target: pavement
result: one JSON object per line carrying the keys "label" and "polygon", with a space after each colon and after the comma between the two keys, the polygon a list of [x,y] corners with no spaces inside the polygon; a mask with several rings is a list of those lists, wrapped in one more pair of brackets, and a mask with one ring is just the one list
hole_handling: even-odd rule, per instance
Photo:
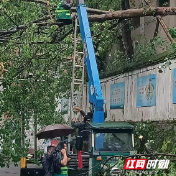
{"label": "pavement", "polygon": [[17,168],[16,166],[15,168],[14,164],[11,164],[9,168],[5,168],[4,166],[4,168],[0,168],[0,176],[20,176],[20,163]]}
{"label": "pavement", "polygon": [[[10,164],[10,167],[8,168],[0,168],[0,176],[20,176],[20,164],[19,162],[18,167],[15,167],[14,164]],[[27,166],[30,168],[33,168],[40,167],[33,164],[28,164]]]}

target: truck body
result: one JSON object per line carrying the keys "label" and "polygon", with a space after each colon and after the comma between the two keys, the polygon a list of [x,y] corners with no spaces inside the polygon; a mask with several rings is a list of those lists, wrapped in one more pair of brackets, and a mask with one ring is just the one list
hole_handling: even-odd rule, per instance
{"label": "truck body", "polygon": [[[134,152],[134,138],[133,131],[134,127],[128,123],[124,122],[110,122],[98,123],[88,122],[86,130],[90,132],[89,135],[89,142],[88,153],[84,153],[82,154],[83,162],[83,169],[79,170],[77,162],[78,158],[77,157],[70,162],[75,163],[75,164],[76,165],[72,164],[72,170],[70,166],[69,172],[71,176],[75,173],[80,174],[80,172],[85,175],[92,176],[98,176],[102,175],[106,173],[110,176],[112,173],[112,166],[113,166],[117,165],[119,157],[117,156],[129,156],[133,154]],[[78,144],[79,146],[82,144]]]}

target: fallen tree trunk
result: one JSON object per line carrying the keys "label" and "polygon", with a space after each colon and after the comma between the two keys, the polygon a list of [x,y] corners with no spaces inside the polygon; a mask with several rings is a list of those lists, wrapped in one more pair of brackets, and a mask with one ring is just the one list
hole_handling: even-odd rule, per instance
{"label": "fallen tree trunk", "polygon": [[39,0],[22,0],[20,1],[32,2],[41,4],[46,5],[47,5],[47,1]]}
{"label": "fallen tree trunk", "polygon": [[[109,11],[105,11],[91,8],[86,8],[88,13],[101,14],[109,13]],[[38,4],[48,5],[49,1],[37,0],[22,0],[21,1],[29,2],[40,3]],[[76,7],[72,7],[71,10],[72,12],[76,12]],[[57,7],[56,5],[55,9]]]}
{"label": "fallen tree trunk", "polygon": [[[134,9],[122,10],[113,12],[109,12],[105,14],[97,15],[89,15],[88,17],[90,22],[103,22],[107,20],[120,19],[125,19],[137,17],[151,16],[155,16],[159,15],[161,16],[172,15],[176,15],[176,7],[170,8],[172,7],[151,7],[153,8],[145,9]],[[34,23],[40,26],[51,25],[57,25],[61,27],[65,25],[62,23],[55,22],[53,23],[49,22],[37,23],[40,21],[49,19],[49,17],[45,17],[40,19],[39,19],[32,22],[31,25]],[[12,34],[20,30],[23,30],[27,28],[27,26],[23,25],[21,25],[14,29],[5,31],[6,30],[0,31],[0,35],[2,36],[8,34]],[[74,19],[74,13],[72,16],[72,19]],[[55,15],[51,16],[54,17],[54,16]],[[32,1],[34,0],[30,0]]]}
{"label": "fallen tree trunk", "polygon": [[[103,22],[108,20],[119,19],[125,19],[137,17],[152,16],[159,16],[157,15],[163,16],[172,15],[176,15],[176,7],[171,8],[169,7],[155,7],[157,8],[143,9],[134,9],[122,10],[108,13],[99,15],[88,15],[89,22]],[[35,24],[43,26],[48,25],[63,25],[60,23],[55,22],[53,23],[48,22],[45,22],[41,23],[37,23]],[[71,18],[74,19],[74,18],[75,17]]]}
{"label": "fallen tree trunk", "polygon": [[109,13],[100,15],[89,15],[89,21],[92,22],[103,22],[107,20],[120,19],[124,19],[137,17],[152,16],[160,15],[161,16],[172,15],[176,15],[176,7],[170,8],[172,7],[151,7],[153,8],[145,9],[134,9],[122,10]]}
{"label": "fallen tree trunk", "polygon": [[[167,36],[171,43],[172,43],[176,42],[174,40],[169,33],[168,27],[167,26],[164,21],[160,15],[157,15],[156,18],[157,18],[157,22],[159,22]],[[145,3],[151,8],[150,2],[147,1],[149,0],[145,0]],[[158,26],[159,28],[159,25]]]}
{"label": "fallen tree trunk", "polygon": [[[86,9],[88,13],[101,14],[111,13],[109,12],[111,11],[105,11],[96,9],[90,8],[87,7]],[[72,7],[71,10],[73,12],[77,12],[76,7]]]}

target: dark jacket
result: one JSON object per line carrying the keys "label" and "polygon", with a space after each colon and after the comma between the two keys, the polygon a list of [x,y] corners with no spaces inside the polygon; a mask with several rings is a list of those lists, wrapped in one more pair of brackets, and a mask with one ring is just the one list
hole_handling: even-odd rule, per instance
{"label": "dark jacket", "polygon": [[85,123],[83,122],[73,122],[73,120],[71,124],[72,126],[73,127],[78,128],[78,135],[81,136],[82,136],[82,131],[85,130]]}
{"label": "dark jacket", "polygon": [[80,112],[83,117],[87,116],[86,115],[85,112],[81,110]]}
{"label": "dark jacket", "polygon": [[53,149],[50,155],[46,154],[43,158],[42,160],[42,164],[44,172],[45,175],[43,176],[53,176],[54,174],[54,170],[52,165],[53,161],[53,154],[55,151],[55,149]]}
{"label": "dark jacket", "polygon": [[[74,122],[72,121],[71,123],[72,127],[78,128],[78,135],[83,137],[83,141],[88,141],[89,139],[89,132],[83,130],[86,130],[85,126],[86,126],[85,122]],[[81,110],[80,112],[83,117],[85,118],[86,115],[84,111]]]}

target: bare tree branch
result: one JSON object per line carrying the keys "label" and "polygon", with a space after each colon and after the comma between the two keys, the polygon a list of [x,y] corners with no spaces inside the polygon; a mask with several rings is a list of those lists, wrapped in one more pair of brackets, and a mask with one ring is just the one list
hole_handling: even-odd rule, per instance
{"label": "bare tree branch", "polygon": [[145,9],[134,9],[122,10],[109,13],[100,15],[89,15],[89,21],[92,22],[103,22],[107,20],[120,19],[132,18],[136,17],[153,16],[159,15],[163,16],[170,15],[176,15],[176,7],[170,8],[172,7],[151,7],[153,8]]}
{"label": "bare tree branch", "polygon": [[[164,21],[160,15],[157,15],[156,17],[157,19],[157,23],[159,20],[159,22],[167,36],[171,43],[172,43],[176,42],[174,40],[169,33],[168,27],[167,26]],[[144,0],[147,5],[151,8],[151,6],[150,2],[147,1],[149,0]]]}
{"label": "bare tree branch", "polygon": [[170,41],[171,43],[175,43],[174,39],[173,39],[169,33],[168,27],[166,25],[163,20],[161,16],[157,16],[157,18],[159,21],[163,29],[166,34],[166,35]]}
{"label": "bare tree branch", "polygon": [[47,1],[37,0],[22,0],[20,1],[33,2],[41,4],[46,5],[47,5]]}
{"label": "bare tree branch", "polygon": [[[155,7],[157,8],[151,7],[153,8],[145,9],[136,9],[122,10],[114,12],[109,12],[105,14],[97,15],[89,15],[88,17],[90,22],[103,22],[107,20],[120,19],[124,19],[138,17],[151,16],[155,16],[159,15],[161,16],[172,15],[176,15],[176,7],[170,8],[172,7]],[[66,24],[62,23],[56,22],[53,23],[49,22],[37,23],[40,21],[49,19],[51,17],[45,17],[40,19],[33,21],[35,22],[31,22],[31,26],[34,23],[40,26],[46,26],[57,25],[60,27],[64,26]],[[19,30],[23,30],[27,29],[27,26],[23,25],[17,27],[6,31],[0,31],[0,35],[12,34],[19,31]],[[28,0],[29,3],[30,2],[42,2],[44,1],[36,0]],[[74,19],[74,14],[72,14],[72,19]],[[53,14],[52,17],[54,17]]]}
{"label": "bare tree branch", "polygon": [[154,34],[154,38],[153,36],[154,39],[158,34],[159,24],[159,20],[157,18],[156,26]]}
{"label": "bare tree branch", "polygon": [[[138,17],[151,16],[155,16],[159,15],[163,16],[172,15],[176,15],[176,7],[171,8],[169,7],[155,7],[157,8],[142,9],[133,9],[123,10],[112,12],[106,14],[96,15],[90,15],[88,16],[89,22],[103,22],[108,20],[119,19],[124,19]],[[36,23],[36,24],[41,26],[50,25],[61,25],[62,27],[62,24],[57,22],[52,23],[48,22],[44,22],[42,23]],[[72,19],[74,19],[73,16]]]}
{"label": "bare tree branch", "polygon": [[[87,12],[89,13],[100,14],[104,14],[112,12],[110,11],[105,11],[91,8],[86,8]],[[73,12],[77,12],[76,7],[72,7],[71,10]]]}
{"label": "bare tree branch", "polygon": [[[43,21],[49,20],[51,18],[49,16],[45,16],[47,17],[43,17],[38,19],[34,21],[33,22],[33,23],[37,23]],[[54,15],[51,16],[54,17]]]}

